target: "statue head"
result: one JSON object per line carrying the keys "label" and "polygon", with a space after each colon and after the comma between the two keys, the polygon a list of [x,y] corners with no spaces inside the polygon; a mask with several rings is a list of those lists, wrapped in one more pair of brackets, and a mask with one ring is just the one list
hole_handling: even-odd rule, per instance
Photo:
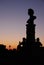
{"label": "statue head", "polygon": [[39,40],[41,39],[37,38],[37,42],[41,41]]}
{"label": "statue head", "polygon": [[33,16],[34,12],[33,9],[29,8],[31,9],[28,9],[28,15]]}

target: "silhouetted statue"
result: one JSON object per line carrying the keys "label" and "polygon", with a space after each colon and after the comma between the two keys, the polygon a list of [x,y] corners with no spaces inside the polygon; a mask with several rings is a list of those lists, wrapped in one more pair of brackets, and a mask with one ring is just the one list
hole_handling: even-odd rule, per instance
{"label": "silhouetted statue", "polygon": [[36,41],[36,46],[38,47],[42,47],[42,45],[39,38],[37,38]]}
{"label": "silhouetted statue", "polygon": [[33,9],[28,9],[28,14],[30,17],[28,21],[27,22],[27,23],[31,22],[32,25],[35,18],[36,20],[36,16],[32,16],[34,15],[34,13]]}
{"label": "silhouetted statue", "polygon": [[36,16],[34,16],[34,12],[33,9],[28,9],[28,15],[30,16],[27,22],[26,29],[26,33],[27,45],[28,47],[32,47],[33,43],[35,43],[35,26],[34,21],[36,18]]}
{"label": "silhouetted statue", "polygon": [[17,47],[18,50],[26,49],[26,39],[24,37],[21,43],[20,41],[19,44]]}

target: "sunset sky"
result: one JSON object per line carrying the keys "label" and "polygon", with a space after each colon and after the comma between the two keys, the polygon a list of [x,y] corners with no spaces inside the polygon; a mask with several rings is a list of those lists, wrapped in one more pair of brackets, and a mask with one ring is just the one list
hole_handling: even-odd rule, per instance
{"label": "sunset sky", "polygon": [[6,44],[8,48],[8,45],[11,45],[13,49],[15,47],[16,49],[16,45],[17,46],[19,41],[22,41],[22,38],[25,37],[26,37],[26,27],[25,24],[26,26],[26,21],[27,21],[29,17],[28,14],[28,9],[31,8],[35,11],[35,14],[34,14],[37,18],[34,22],[36,25],[36,38],[39,37],[41,42],[42,42],[43,46],[44,44],[44,0],[0,0],[0,44]]}

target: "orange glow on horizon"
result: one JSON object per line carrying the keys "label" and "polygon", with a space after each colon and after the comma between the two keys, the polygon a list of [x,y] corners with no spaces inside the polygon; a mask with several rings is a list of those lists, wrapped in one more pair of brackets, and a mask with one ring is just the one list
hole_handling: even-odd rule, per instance
{"label": "orange glow on horizon", "polygon": [[13,49],[15,48],[16,49],[19,42],[20,41],[11,41],[11,42],[6,40],[4,41],[0,40],[0,44],[2,44],[6,45],[6,48],[9,49],[9,45],[10,45],[12,50]]}
{"label": "orange glow on horizon", "polygon": [[[9,49],[9,44],[11,47],[11,49],[16,49],[19,43],[18,39],[17,41],[10,41],[4,40],[6,41],[0,40],[0,44],[2,44],[6,45],[6,48]],[[44,47],[44,39],[43,41],[44,38],[41,38],[40,41],[43,45]]]}

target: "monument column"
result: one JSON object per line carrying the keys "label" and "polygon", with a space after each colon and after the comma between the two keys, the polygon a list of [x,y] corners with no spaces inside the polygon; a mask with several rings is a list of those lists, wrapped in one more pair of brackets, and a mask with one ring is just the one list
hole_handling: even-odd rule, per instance
{"label": "monument column", "polygon": [[28,44],[30,45],[30,44],[35,42],[35,26],[34,21],[36,18],[36,16],[34,16],[34,11],[32,9],[28,9],[28,14],[30,17],[27,22],[26,29],[26,36]]}

